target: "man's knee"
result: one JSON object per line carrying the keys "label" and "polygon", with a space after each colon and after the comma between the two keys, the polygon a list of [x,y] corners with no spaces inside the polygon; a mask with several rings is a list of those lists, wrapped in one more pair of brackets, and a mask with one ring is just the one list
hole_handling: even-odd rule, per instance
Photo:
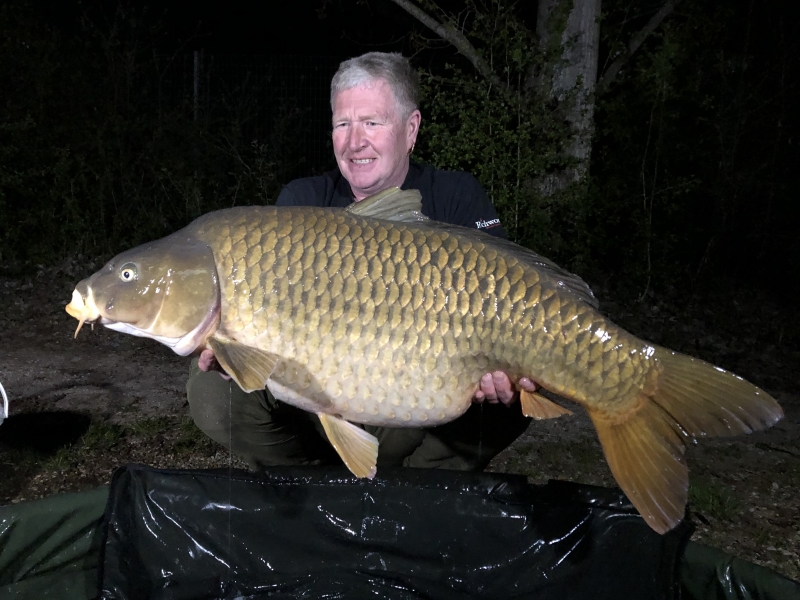
{"label": "man's knee", "polygon": [[495,456],[507,447],[525,431],[531,419],[522,415],[519,404],[508,407],[501,404],[489,404],[472,405],[467,412],[455,421],[430,429],[420,447],[403,462],[405,466],[424,468],[440,468],[456,470],[477,471],[483,470]]}
{"label": "man's knee", "polygon": [[376,464],[380,467],[387,467],[402,466],[405,460],[414,453],[423,442],[426,436],[425,430],[418,428],[397,428],[366,426],[365,430],[375,436],[379,442],[379,452]]}
{"label": "man's knee", "polygon": [[212,439],[230,449],[232,393],[232,387],[238,388],[234,382],[224,380],[217,372],[203,372],[196,368],[197,359],[193,359],[190,377],[186,384],[187,398],[189,404],[191,416],[197,427]]}
{"label": "man's knee", "polygon": [[315,430],[311,415],[293,407],[278,402],[264,390],[247,393],[241,390],[235,382],[224,379],[214,372],[203,372],[198,369],[194,359],[187,386],[187,394],[191,415],[198,428],[211,438],[245,460],[255,469],[276,465],[320,463],[330,463],[338,460],[332,448]]}

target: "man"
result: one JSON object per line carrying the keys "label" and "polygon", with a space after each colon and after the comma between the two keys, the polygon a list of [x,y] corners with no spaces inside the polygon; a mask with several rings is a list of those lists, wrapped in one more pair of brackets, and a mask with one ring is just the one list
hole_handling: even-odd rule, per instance
{"label": "man", "polygon": [[[331,84],[332,138],[338,169],[325,175],[294,180],[283,189],[276,202],[276,206],[307,206],[344,207],[388,188],[418,189],[422,194],[422,213],[435,220],[485,230],[491,234],[506,237],[493,206],[477,181],[469,174],[438,170],[409,161],[422,120],[418,105],[419,86],[417,74],[402,55],[372,52],[342,63]],[[255,469],[278,464],[332,464],[340,461],[326,439],[317,417],[275,400],[267,390],[247,394],[215,371],[220,369],[211,351],[205,350],[193,364],[186,390],[192,416],[199,429],[246,460]],[[505,372],[494,372],[483,376],[472,407],[459,420],[431,429],[364,427],[380,441],[378,466],[436,467],[478,471],[525,430],[529,421],[513,403],[517,396]],[[531,380],[523,379],[519,384],[530,392],[536,388]]]}

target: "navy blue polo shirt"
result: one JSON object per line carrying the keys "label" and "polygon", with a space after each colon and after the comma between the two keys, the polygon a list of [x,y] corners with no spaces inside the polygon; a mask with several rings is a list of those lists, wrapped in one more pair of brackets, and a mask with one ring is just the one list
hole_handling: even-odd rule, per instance
{"label": "navy blue polo shirt", "polygon": [[[422,196],[422,213],[433,220],[478,229],[507,240],[507,235],[489,198],[477,180],[470,173],[439,170],[424,164],[411,162],[402,189],[418,189]],[[282,189],[275,206],[293,206],[346,207],[354,202],[354,198],[350,185],[337,168],[322,175],[293,180]]]}

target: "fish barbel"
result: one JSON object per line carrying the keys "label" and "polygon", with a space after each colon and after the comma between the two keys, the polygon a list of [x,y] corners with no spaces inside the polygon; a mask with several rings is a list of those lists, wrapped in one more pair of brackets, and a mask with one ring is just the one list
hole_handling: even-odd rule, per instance
{"label": "fish barbel", "polygon": [[[433,222],[420,215],[420,193],[393,188],[342,210],[308,207],[241,207],[209,213],[168,237],[121,253],[91,277],[78,283],[66,311],[81,322],[98,322],[118,331],[154,338],[183,356],[210,347],[221,365],[246,392],[267,387],[279,399],[319,415],[328,438],[350,470],[359,477],[375,476],[378,440],[354,423],[396,427],[429,427],[452,421],[467,410],[484,372],[505,370],[514,382],[526,376],[542,387],[576,402],[588,411],[615,479],[650,526],[663,534],[683,519],[688,491],[688,473],[684,458],[685,445],[692,437],[736,435],[766,428],[782,418],[782,408],[766,393],[740,378],[704,362],[648,343],[616,326],[596,310],[596,299],[583,281],[527,249],[474,230]],[[557,417],[570,411],[540,395],[522,392],[522,412],[538,419]]]}

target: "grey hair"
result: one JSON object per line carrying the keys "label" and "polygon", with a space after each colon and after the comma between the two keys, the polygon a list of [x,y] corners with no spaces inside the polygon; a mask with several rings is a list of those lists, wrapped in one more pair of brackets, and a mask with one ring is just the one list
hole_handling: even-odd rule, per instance
{"label": "grey hair", "polygon": [[393,93],[400,116],[405,120],[415,109],[417,111],[420,92],[419,76],[408,60],[399,53],[370,52],[341,63],[331,82],[331,107],[333,111],[334,101],[337,94],[343,91],[382,79],[386,81]]}

